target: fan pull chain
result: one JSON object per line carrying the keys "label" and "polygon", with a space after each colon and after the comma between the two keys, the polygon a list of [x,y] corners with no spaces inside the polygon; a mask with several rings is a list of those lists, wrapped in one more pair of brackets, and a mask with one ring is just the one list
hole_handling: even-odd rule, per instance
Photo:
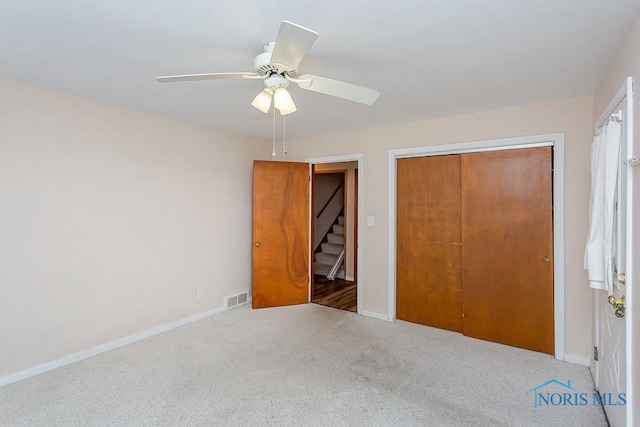
{"label": "fan pull chain", "polygon": [[276,116],[277,112],[274,106],[273,117],[273,129],[272,148],[272,157],[276,157]]}
{"label": "fan pull chain", "polygon": [[283,154],[287,154],[288,153],[286,149],[286,115],[284,115],[283,118]]}

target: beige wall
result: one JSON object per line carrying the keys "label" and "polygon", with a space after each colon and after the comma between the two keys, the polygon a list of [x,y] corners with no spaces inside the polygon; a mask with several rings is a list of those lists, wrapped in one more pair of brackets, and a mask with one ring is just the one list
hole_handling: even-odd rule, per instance
{"label": "beige wall", "polygon": [[[628,76],[633,76],[634,88],[633,110],[635,114],[633,119],[634,127],[633,155],[640,154],[640,96],[638,88],[640,87],[640,13],[633,22],[628,33],[615,56],[594,97],[594,116],[596,120],[604,113],[609,103]],[[634,336],[631,342],[627,344],[632,346],[633,360],[626,362],[631,364],[633,371],[633,388],[632,409],[635,414],[640,406],[640,327],[638,327],[638,320],[640,305],[640,291],[636,288],[640,280],[640,165],[628,170],[634,190],[634,202],[632,220],[633,235],[631,237],[634,243],[633,250],[633,264],[632,279],[627,286],[633,286],[634,290],[632,305],[634,314]],[[639,421],[635,419],[636,426]]]}
{"label": "beige wall", "polygon": [[586,236],[588,214],[590,146],[592,131],[592,98],[586,97],[564,101],[407,124],[362,131],[344,133],[299,140],[290,145],[290,158],[319,157],[363,153],[363,167],[358,174],[364,185],[363,195],[363,210],[360,214],[360,221],[368,215],[375,216],[375,227],[361,227],[363,242],[363,257],[360,281],[363,287],[361,298],[364,310],[387,314],[387,280],[388,262],[387,258],[388,182],[387,164],[388,150],[404,148],[563,132],[565,136],[565,206],[566,329],[566,354],[589,358],[592,344],[592,301],[583,266],[583,253]]}
{"label": "beige wall", "polygon": [[[18,371],[223,305],[223,296],[250,290],[252,158],[271,152],[267,143],[232,136],[199,126],[177,122],[12,81],[0,80],[0,367],[0,376]],[[203,299],[196,299],[196,288],[203,288]]]}

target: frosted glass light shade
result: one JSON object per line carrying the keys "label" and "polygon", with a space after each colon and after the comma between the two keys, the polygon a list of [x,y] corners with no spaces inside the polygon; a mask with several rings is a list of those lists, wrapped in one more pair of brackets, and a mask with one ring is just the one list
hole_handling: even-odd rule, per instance
{"label": "frosted glass light shade", "polygon": [[285,88],[281,87],[275,90],[275,92],[273,96],[274,100],[275,107],[280,111],[281,115],[286,115],[297,111],[295,104],[291,96]]}
{"label": "frosted glass light shade", "polygon": [[269,89],[265,89],[259,93],[254,99],[251,104],[255,108],[264,113],[267,114],[269,110],[271,105],[273,92]]}

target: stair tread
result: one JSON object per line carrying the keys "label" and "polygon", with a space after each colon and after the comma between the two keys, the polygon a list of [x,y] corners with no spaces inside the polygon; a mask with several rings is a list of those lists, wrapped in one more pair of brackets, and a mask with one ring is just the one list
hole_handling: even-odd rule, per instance
{"label": "stair tread", "polygon": [[330,233],[328,234],[327,235],[327,239],[329,243],[345,244],[344,243],[344,234]]}
{"label": "stair tread", "polygon": [[[314,274],[326,276],[330,272],[331,268],[339,255],[344,249],[345,238],[344,233],[344,216],[340,215],[337,219],[337,225],[335,222],[331,227],[331,232],[326,234],[326,242],[321,243],[321,251],[314,254]],[[339,278],[344,278],[344,266],[341,266],[336,276]]]}
{"label": "stair tread", "polygon": [[[332,266],[327,264],[318,263],[314,263],[314,274],[317,275],[325,276],[329,273]],[[344,268],[340,268],[337,273],[336,276],[338,278],[344,278]]]}
{"label": "stair tread", "polygon": [[330,264],[330,265],[334,263],[338,256],[338,254],[322,252],[320,252],[315,254],[315,260],[318,262],[326,264]]}
{"label": "stair tread", "polygon": [[322,252],[324,252],[338,254],[341,252],[345,245],[336,243],[325,242],[321,244]]}

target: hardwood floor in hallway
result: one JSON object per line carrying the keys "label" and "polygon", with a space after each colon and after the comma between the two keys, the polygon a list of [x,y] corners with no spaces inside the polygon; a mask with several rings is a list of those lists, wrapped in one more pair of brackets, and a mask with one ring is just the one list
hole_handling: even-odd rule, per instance
{"label": "hardwood floor in hallway", "polygon": [[314,275],[314,294],[313,303],[354,312],[357,312],[357,286],[356,282],[339,279],[332,281],[323,276]]}

